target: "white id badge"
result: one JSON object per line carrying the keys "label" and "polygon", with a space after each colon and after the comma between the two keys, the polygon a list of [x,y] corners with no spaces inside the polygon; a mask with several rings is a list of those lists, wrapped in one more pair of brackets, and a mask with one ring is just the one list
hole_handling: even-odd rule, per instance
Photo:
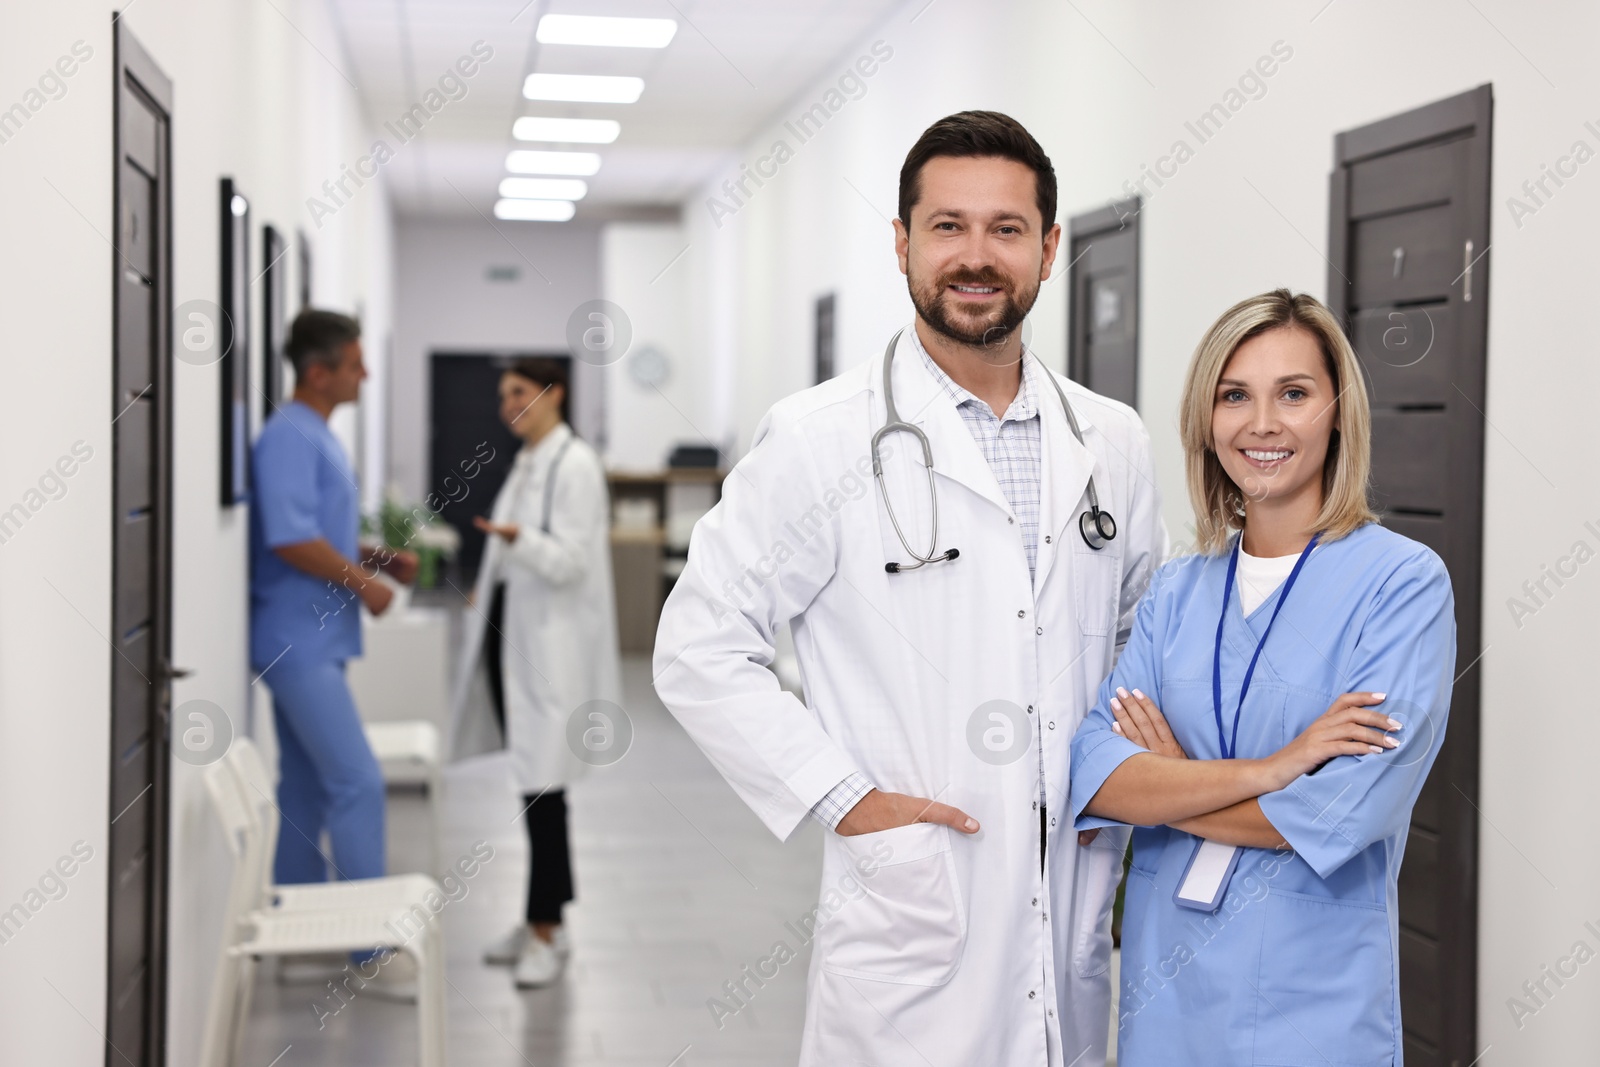
{"label": "white id badge", "polygon": [[1220,904],[1238,861],[1241,848],[1200,839],[1174,894],[1174,903],[1179,906],[1205,912],[1214,912]]}

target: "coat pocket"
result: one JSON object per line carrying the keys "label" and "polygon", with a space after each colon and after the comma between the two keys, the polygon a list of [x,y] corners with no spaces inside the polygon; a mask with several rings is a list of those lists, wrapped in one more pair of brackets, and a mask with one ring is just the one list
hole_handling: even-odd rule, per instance
{"label": "coat pocket", "polygon": [[[949,982],[961,963],[967,929],[966,914],[954,868],[949,829],[941,824],[916,823],[869,834],[831,837],[830,841],[856,875],[859,895],[841,894],[822,926],[818,941],[823,970],[843,976],[935,987]],[[829,910],[829,895],[825,895],[821,906]]]}
{"label": "coat pocket", "polygon": [[[1110,636],[1116,632],[1120,597],[1121,559],[1110,546],[1097,551],[1080,544],[1067,554],[1075,593],[1075,604],[1082,634],[1088,636]],[[1079,538],[1075,520],[1072,528],[1061,536]]]}
{"label": "coat pocket", "polygon": [[1128,834],[1108,827],[1088,847],[1078,847],[1075,842],[1068,842],[1076,850],[1073,914],[1077,925],[1073,932],[1073,963],[1079,978],[1095,977],[1108,970],[1112,949],[1109,922],[1117,888],[1123,876],[1123,862]]}
{"label": "coat pocket", "polygon": [[1265,1067],[1388,1067],[1396,1060],[1396,991],[1389,918],[1383,905],[1352,903],[1273,889],[1265,903],[1264,932],[1257,989],[1256,1029],[1253,1064]]}

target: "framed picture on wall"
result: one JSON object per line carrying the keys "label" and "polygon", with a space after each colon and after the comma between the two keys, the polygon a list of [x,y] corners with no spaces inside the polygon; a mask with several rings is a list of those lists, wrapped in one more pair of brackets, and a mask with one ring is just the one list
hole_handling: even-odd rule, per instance
{"label": "framed picture on wall", "polygon": [[284,399],[285,377],[283,367],[283,349],[286,325],[286,303],[289,265],[287,261],[288,244],[280,231],[270,224],[262,227],[263,256],[264,264],[260,280],[261,292],[263,356],[261,380],[264,397],[263,420],[271,414]]}
{"label": "framed picture on wall", "polygon": [[221,336],[223,356],[219,362],[220,396],[220,440],[221,502],[224,508],[247,501],[249,489],[250,407],[249,312],[249,204],[230,177],[220,181],[219,215]]}
{"label": "framed picture on wall", "polygon": [[815,335],[814,340],[815,383],[819,384],[832,378],[835,373],[835,312],[836,294],[828,293],[816,299],[814,314]]}
{"label": "framed picture on wall", "polygon": [[296,237],[298,268],[299,299],[296,312],[308,309],[312,303],[312,253],[309,239],[303,230],[297,230]]}

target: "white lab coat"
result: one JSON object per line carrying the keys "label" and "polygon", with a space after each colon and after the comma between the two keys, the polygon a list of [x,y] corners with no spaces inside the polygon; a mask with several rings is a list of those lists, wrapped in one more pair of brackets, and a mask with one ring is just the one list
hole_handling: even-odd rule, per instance
{"label": "white lab coat", "polygon": [[[621,705],[621,688],[609,539],[608,493],[603,464],[596,452],[561,423],[531,448],[520,449],[492,508],[492,521],[518,523],[521,532],[513,543],[490,534],[475,588],[474,605],[465,612],[461,655],[453,695],[453,754],[457,759],[507,746],[517,787],[526,795],[566,786],[585,768],[569,743],[569,717],[589,701],[602,700]],[[502,666],[508,738],[502,740],[484,693],[473,695],[482,671],[488,612],[496,582],[506,581]],[[566,447],[556,471],[547,533],[543,533],[545,489],[552,461]]]}
{"label": "white lab coat", "polygon": [[[687,567],[665,606],[654,657],[657,693],[732,786],[777,836],[787,838],[835,783],[858,769],[880,788],[952,803],[981,822],[971,837],[935,824],[916,824],[852,838],[827,833],[819,913],[773,931],[797,950],[815,926],[801,1067],[870,1063],[883,1067],[1088,1067],[1104,1063],[1109,1015],[1109,914],[1121,872],[1127,831],[1105,830],[1090,848],[1079,847],[1067,813],[1069,743],[1131,627],[1137,599],[1166,550],[1145,430],[1134,411],[1056,376],[1071,399],[1088,447],[1074,440],[1055,391],[1041,381],[1042,475],[1037,577],[1031,582],[1022,541],[1000,487],[953,403],[928,373],[909,338],[901,338],[892,370],[897,408],[930,438],[938,491],[939,548],[959,548],[959,559],[900,574],[885,573],[886,560],[908,561],[871,476],[868,441],[886,417],[881,392],[882,357],[776,404],[761,422],[751,451],[726,479],[722,501],[694,528]],[[883,475],[910,543],[924,551],[930,526],[926,468],[912,435],[885,438]],[[980,758],[986,731],[1005,727],[981,706],[1000,699],[1017,707],[1029,741],[1022,755],[999,766]],[[1077,528],[1091,469],[1102,505],[1119,523],[1118,536],[1101,552],[1088,549]],[[805,685],[805,702],[782,691],[769,669],[777,629],[790,620]],[[1049,819],[1046,872],[1040,873],[1039,736],[1043,738]]]}

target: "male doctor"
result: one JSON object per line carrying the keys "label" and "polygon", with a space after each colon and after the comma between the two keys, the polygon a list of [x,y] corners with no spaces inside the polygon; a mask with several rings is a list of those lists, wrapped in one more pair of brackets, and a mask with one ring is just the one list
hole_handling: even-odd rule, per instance
{"label": "male doctor", "polygon": [[[907,431],[883,439],[881,488],[872,478],[871,435],[886,422],[883,355],[774,405],[758,427],[752,448],[726,481],[723,500],[695,526],[687,567],[664,608],[654,659],[657,693],[740,796],[783,839],[809,814],[829,827],[808,987],[801,1067],[869,1063],[883,1067],[1087,1067],[1104,1063],[1110,1009],[1108,920],[1127,837],[1109,829],[1082,846],[1066,815],[1070,741],[1131,627],[1134,605],[1166,550],[1145,430],[1134,411],[1058,377],[1084,438],[1076,439],[1048,369],[1023,345],[1018,329],[1051,271],[1059,243],[1054,169],[1037,141],[1011,117],[968,111],[935,122],[912,147],[901,172],[895,246],[917,315],[892,345],[891,394],[900,418],[920,427],[931,447],[933,504],[922,445]],[[806,686],[804,703],[782,690],[768,668],[783,624],[790,622]],[[1096,550],[1080,532],[1091,480],[1116,535]],[[949,557],[915,567],[917,555]]]}

